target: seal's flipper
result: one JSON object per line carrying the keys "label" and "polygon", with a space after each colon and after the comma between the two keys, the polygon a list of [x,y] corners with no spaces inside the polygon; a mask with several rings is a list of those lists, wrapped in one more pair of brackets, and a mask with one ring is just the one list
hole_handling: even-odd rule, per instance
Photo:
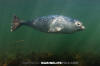
{"label": "seal's flipper", "polygon": [[14,16],[13,21],[11,27],[11,32],[15,30],[19,27],[21,26],[20,19],[16,16]]}

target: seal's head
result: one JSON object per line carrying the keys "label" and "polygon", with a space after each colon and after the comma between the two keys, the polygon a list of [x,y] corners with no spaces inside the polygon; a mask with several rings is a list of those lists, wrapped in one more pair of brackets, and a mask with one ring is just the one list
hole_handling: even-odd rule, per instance
{"label": "seal's head", "polygon": [[85,29],[85,26],[83,26],[82,22],[81,22],[77,20],[75,20],[74,25],[75,23],[75,27],[77,31],[80,31]]}

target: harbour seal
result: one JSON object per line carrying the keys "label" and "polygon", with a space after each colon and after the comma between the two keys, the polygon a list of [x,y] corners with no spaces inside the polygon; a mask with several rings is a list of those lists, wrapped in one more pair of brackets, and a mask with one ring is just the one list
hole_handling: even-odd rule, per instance
{"label": "harbour seal", "polygon": [[43,32],[50,33],[63,33],[68,34],[80,31],[85,29],[85,26],[83,26],[82,22],[81,22],[78,20],[72,18],[66,17],[68,16],[56,15],[50,15],[48,16],[44,16],[36,18],[32,20],[28,21],[24,22],[26,21],[22,21],[16,16],[15,15],[11,26],[11,32],[15,31],[16,29],[23,25],[29,26],[34,28],[35,29],[36,29]]}

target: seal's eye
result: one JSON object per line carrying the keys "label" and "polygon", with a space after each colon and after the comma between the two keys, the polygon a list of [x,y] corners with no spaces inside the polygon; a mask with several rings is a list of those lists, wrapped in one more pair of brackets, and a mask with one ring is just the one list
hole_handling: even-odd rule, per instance
{"label": "seal's eye", "polygon": [[79,22],[74,23],[78,26],[81,26],[81,23]]}
{"label": "seal's eye", "polygon": [[78,23],[76,24],[79,26],[82,24]]}

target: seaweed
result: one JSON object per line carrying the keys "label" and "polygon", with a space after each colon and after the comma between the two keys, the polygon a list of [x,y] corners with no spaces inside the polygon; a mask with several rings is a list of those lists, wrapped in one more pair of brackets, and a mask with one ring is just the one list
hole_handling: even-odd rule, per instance
{"label": "seaweed", "polygon": [[[16,55],[15,56],[11,55],[13,56],[8,56],[6,55],[0,56],[0,66],[36,66],[40,65],[41,62],[78,62],[78,64],[75,64],[71,63],[73,64],[70,63],[66,65],[70,66],[91,66],[100,65],[100,58],[99,60],[100,56],[99,55],[89,54],[80,54],[76,53],[78,54],[72,53],[74,54],[68,53],[67,52],[63,54],[59,54],[47,53],[36,53],[32,52],[32,53],[25,55],[21,53],[16,53]],[[64,66],[64,64],[54,64],[54,66]]]}

